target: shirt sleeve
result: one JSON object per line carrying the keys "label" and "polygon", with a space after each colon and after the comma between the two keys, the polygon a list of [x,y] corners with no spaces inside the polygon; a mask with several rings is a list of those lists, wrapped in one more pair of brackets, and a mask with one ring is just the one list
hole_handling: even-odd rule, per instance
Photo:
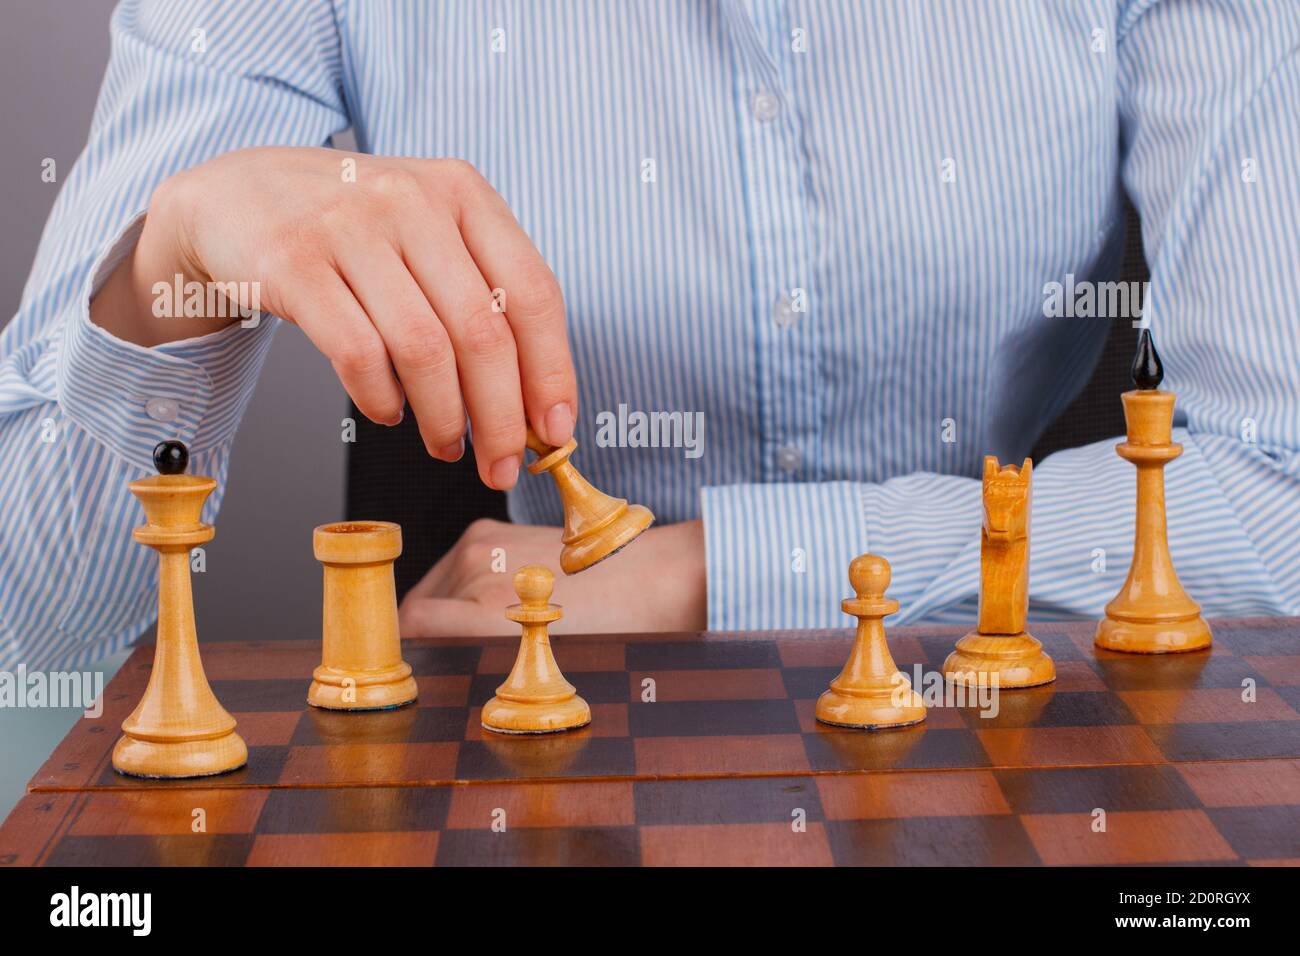
{"label": "shirt sleeve", "polygon": [[[1145,311],[1165,363],[1165,387],[1179,394],[1175,436],[1185,452],[1166,468],[1168,537],[1180,581],[1208,616],[1300,614],[1300,229],[1300,180],[1293,171],[1300,135],[1300,8],[1292,1],[1138,0],[1121,4],[1115,35],[1124,182],[1140,213],[1152,276]],[[866,550],[884,555],[893,567],[890,594],[902,603],[896,622],[973,622],[978,599],[981,484],[976,478],[915,474],[880,483],[742,485],[702,489],[711,629],[844,626],[838,601],[848,595],[847,562]],[[1030,613],[1035,620],[1098,617],[1124,581],[1132,558],[1135,511],[1135,470],[1108,441],[1053,454],[1035,468],[1031,525]]]}
{"label": "shirt sleeve", "polygon": [[[255,384],[278,319],[254,316],[210,335],[147,349],[119,340],[89,320],[89,300],[137,240],[150,196],[162,179],[220,153],[251,145],[320,145],[349,124],[341,90],[338,39],[332,6],[322,0],[160,3],[127,1],[113,13],[112,51],[86,148],[62,183],[18,311],[0,336],[0,498],[8,503],[0,546],[0,667],[47,668],[81,666],[118,650],[142,633],[156,612],[156,571],[151,553],[130,539],[141,513],[126,484],[151,470],[151,448],[165,438],[181,439],[191,447],[191,472],[211,475],[224,485],[232,439]],[[220,487],[209,499],[205,515],[211,521],[220,503]]]}

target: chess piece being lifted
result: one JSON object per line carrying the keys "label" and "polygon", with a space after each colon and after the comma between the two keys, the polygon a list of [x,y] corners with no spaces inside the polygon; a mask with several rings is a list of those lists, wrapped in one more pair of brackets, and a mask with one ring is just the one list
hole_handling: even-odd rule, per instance
{"label": "chess piece being lifted", "polygon": [[1182,446],[1171,441],[1175,393],[1157,390],[1164,373],[1147,328],[1142,330],[1132,375],[1136,388],[1122,394],[1128,439],[1116,446],[1117,453],[1137,467],[1136,519],[1133,557],[1128,576],[1118,595],[1106,606],[1104,619],[1099,623],[1095,637],[1096,646],[1116,651],[1153,654],[1183,652],[1209,647],[1212,642],[1211,630],[1200,614],[1200,607],[1184,592],[1174,569],[1168,545],[1165,498],[1164,466],[1181,454]]}
{"label": "chess piece being lifted", "polygon": [[895,664],[889,651],[882,618],[899,611],[898,601],[884,597],[890,581],[891,567],[883,557],[866,553],[850,563],[849,579],[856,596],[842,601],[842,611],[858,618],[857,630],[850,656],[843,669],[817,701],[815,713],[817,721],[838,726],[873,729],[906,726],[922,722],[927,715],[924,702]]}
{"label": "chess piece being lifted", "polygon": [[213,526],[201,522],[202,505],[217,485],[213,478],[183,474],[188,464],[188,451],[180,441],[161,442],[153,452],[158,474],[131,482],[129,489],[143,504],[147,522],[133,531],[134,540],[155,549],[159,555],[159,609],[153,667],[142,700],[122,725],[123,737],[114,745],[112,764],[119,773],[152,778],[186,778],[218,774],[241,768],[247,761],[247,746],[235,731],[236,721],[218,702],[204,673],[197,641],[189,565],[191,549],[214,538]]}
{"label": "chess piece being lifted", "polygon": [[1031,687],[1052,682],[1056,678],[1054,662],[1042,649],[1041,643],[1026,632],[1028,594],[1032,461],[1025,459],[1022,466],[1000,466],[995,456],[984,457],[983,496],[983,521],[981,531],[981,577],[977,628],[960,639],[942,667],[947,680],[968,686]]}
{"label": "chess piece being lifted", "polygon": [[402,660],[393,563],[403,549],[399,525],[377,521],[351,521],[318,526],[313,533],[314,555],[323,565],[323,598],[322,663],[314,671],[307,702],[317,707],[336,710],[383,710],[401,706],[416,700],[417,688],[410,665]]}
{"label": "chess piece being lifted", "polygon": [[510,675],[482,709],[481,723],[486,730],[508,734],[531,734],[552,733],[579,728],[591,722],[591,709],[564,677],[554,659],[548,637],[548,625],[562,617],[561,607],[549,603],[554,584],[554,575],[548,568],[532,565],[519,569],[514,578],[514,588],[521,602],[506,609],[507,618],[522,625],[523,630],[518,654]]}
{"label": "chess piece being lifted", "polygon": [[629,505],[625,499],[614,498],[599,491],[587,482],[569,460],[577,445],[574,439],[557,448],[547,445],[529,428],[527,434],[527,446],[538,456],[527,468],[534,474],[549,472],[557,485],[563,505],[565,516],[560,563],[565,574],[574,574],[590,567],[626,546],[654,522],[654,514],[642,505]]}

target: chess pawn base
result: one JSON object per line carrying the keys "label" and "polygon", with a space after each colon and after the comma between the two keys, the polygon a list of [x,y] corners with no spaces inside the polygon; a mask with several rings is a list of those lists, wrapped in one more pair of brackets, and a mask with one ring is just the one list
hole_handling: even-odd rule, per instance
{"label": "chess pawn base", "polygon": [[484,728],[495,733],[508,734],[548,734],[578,729],[591,723],[591,711],[585,700],[575,695],[565,700],[545,703],[516,701],[494,697],[483,707],[481,724]]}
{"label": "chess pawn base", "polygon": [[819,696],[815,711],[816,719],[823,724],[860,729],[879,729],[908,726],[920,723],[926,719],[926,709],[920,694],[913,690],[906,677],[899,672],[894,683],[871,690],[847,691],[836,686],[837,682],[832,682],[831,688]]}
{"label": "chess pawn base", "polygon": [[1212,632],[1208,625],[1198,613],[1194,618],[1172,621],[1138,622],[1121,620],[1108,617],[1099,622],[1095,636],[1095,646],[1114,651],[1142,654],[1180,653],[1200,650],[1212,646]]}
{"label": "chess pawn base", "polygon": [[1013,635],[991,635],[972,631],[958,641],[955,649],[945,661],[942,670],[947,681],[966,686],[994,687],[994,676],[998,688],[1022,688],[1038,686],[1053,682],[1056,678],[1055,663],[1043,650],[1040,642],[1025,632]]}
{"label": "chess pawn base", "polygon": [[642,505],[629,505],[613,520],[598,532],[565,544],[560,557],[561,569],[567,574],[573,574],[586,569],[614,555],[654,523],[654,514]]}
{"label": "chess pawn base", "polygon": [[412,703],[417,697],[417,687],[409,664],[403,663],[397,667],[375,673],[365,673],[340,670],[322,665],[313,670],[313,680],[308,693],[309,704],[323,709],[357,711],[394,709]]}
{"label": "chess pawn base", "polygon": [[124,736],[117,742],[112,755],[113,768],[120,773],[131,776],[158,779],[186,778],[219,775],[241,768],[247,763],[248,753],[246,745],[240,736],[232,731],[219,738],[187,741],[153,741]]}
{"label": "chess pawn base", "polygon": [[313,670],[313,681],[308,692],[308,703],[319,708],[347,711],[391,710],[415,701],[418,691],[410,665],[402,660],[393,565],[402,548],[400,527],[390,522],[354,521],[323,525],[313,531],[313,551],[323,566],[323,610],[322,663]]}

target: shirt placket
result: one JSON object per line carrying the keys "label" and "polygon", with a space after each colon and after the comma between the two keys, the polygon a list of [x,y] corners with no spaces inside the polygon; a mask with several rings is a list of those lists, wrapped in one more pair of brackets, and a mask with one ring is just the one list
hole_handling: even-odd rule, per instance
{"label": "shirt placket", "polygon": [[762,471],[764,481],[803,481],[819,479],[817,451],[819,439],[817,326],[814,321],[813,282],[808,244],[808,214],[800,117],[794,101],[793,74],[791,32],[795,25],[786,21],[785,4],[743,0],[732,8],[736,53],[735,91],[739,149],[749,222],[754,312],[752,316],[757,364],[759,423],[763,448]]}

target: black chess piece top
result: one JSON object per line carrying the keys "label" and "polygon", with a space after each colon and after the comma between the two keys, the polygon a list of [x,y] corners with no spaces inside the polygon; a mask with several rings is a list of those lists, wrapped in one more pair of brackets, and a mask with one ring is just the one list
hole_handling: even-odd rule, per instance
{"label": "black chess piece top", "polygon": [[183,474],[188,466],[189,452],[184,443],[176,440],[169,440],[158,443],[153,450],[153,460],[158,473],[164,475],[172,475]]}
{"label": "black chess piece top", "polygon": [[1149,329],[1143,328],[1140,334],[1137,352],[1131,370],[1131,379],[1139,390],[1155,390],[1163,381],[1163,366],[1155,349]]}

